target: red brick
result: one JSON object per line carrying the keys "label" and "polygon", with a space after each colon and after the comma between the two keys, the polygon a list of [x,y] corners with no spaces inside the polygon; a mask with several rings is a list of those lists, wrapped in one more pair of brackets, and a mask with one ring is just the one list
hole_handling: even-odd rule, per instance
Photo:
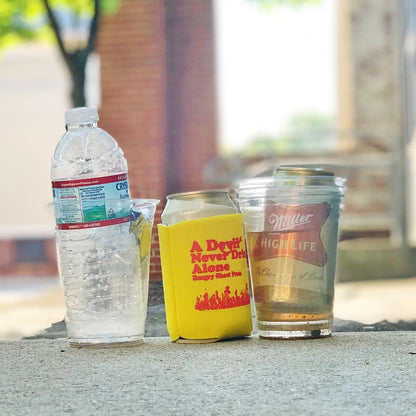
{"label": "red brick", "polygon": [[[101,126],[114,136],[124,151],[129,167],[129,178],[132,197],[161,199],[155,218],[155,225],[160,221],[160,215],[167,194],[205,188],[210,185],[202,182],[201,169],[207,161],[216,155],[216,110],[213,9],[211,0],[198,1],[192,0],[155,0],[149,1],[123,0],[119,13],[103,18],[98,39],[98,50],[101,58],[102,105],[100,111]],[[151,279],[160,279],[160,265],[157,230],[155,226],[153,231],[151,270]]]}

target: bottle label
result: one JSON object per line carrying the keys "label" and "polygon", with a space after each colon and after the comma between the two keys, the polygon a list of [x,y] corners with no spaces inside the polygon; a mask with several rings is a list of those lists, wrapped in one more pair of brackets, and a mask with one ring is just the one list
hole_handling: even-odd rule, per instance
{"label": "bottle label", "polygon": [[65,230],[89,228],[105,226],[118,224],[130,221],[130,213],[129,190],[127,174],[116,175],[94,178],[74,180],[52,181],[53,197],[57,228]]}

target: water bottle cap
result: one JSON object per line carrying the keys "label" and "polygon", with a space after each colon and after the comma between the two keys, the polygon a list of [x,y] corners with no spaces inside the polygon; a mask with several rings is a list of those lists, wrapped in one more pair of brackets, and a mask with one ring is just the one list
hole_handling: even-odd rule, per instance
{"label": "water bottle cap", "polygon": [[65,121],[67,125],[73,125],[83,123],[93,122],[97,122],[99,118],[97,110],[95,107],[79,107],[70,109],[65,112]]}

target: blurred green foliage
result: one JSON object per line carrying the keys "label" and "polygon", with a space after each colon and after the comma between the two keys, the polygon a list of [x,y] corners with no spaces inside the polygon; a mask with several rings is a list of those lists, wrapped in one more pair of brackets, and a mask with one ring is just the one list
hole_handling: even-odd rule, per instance
{"label": "blurred green foliage", "polygon": [[[94,1],[88,0],[0,0],[0,51],[7,47],[12,46],[22,41],[35,39],[40,40],[53,41],[54,37],[51,26],[49,24],[45,7],[45,2],[48,3],[53,10],[65,9],[77,16],[89,17],[91,18],[94,12]],[[114,13],[118,10],[121,0],[100,0],[100,8],[103,13]]]}
{"label": "blurred green foliage", "polygon": [[[86,106],[84,89],[85,83],[85,70],[88,57],[93,50],[98,27],[99,18],[102,13],[116,13],[122,0],[0,0],[0,52],[6,48],[26,40],[35,40],[56,41],[62,56],[71,76],[73,86],[71,95],[73,106]],[[80,21],[90,21],[88,34],[83,40],[73,36],[80,28]],[[71,22],[72,38],[68,40],[65,35],[64,26]]]}
{"label": "blurred green foliage", "polygon": [[335,144],[334,130],[333,125],[333,119],[328,115],[312,111],[303,111],[294,114],[288,121],[282,133],[274,137],[269,137],[262,135],[253,138],[244,150],[245,154],[251,155],[313,153],[332,150]]}
{"label": "blurred green foliage", "polygon": [[45,38],[52,39],[50,31],[45,24],[46,19],[41,17],[45,12],[40,0],[0,0],[0,51],[9,46],[15,45],[22,40]]}

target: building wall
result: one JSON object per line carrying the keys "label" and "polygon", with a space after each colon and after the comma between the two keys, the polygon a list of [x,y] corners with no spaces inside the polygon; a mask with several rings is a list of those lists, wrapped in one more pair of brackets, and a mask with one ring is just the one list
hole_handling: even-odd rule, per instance
{"label": "building wall", "polygon": [[166,104],[167,114],[166,149],[167,153],[166,166],[168,175],[166,180],[168,193],[201,189],[207,186],[202,179],[202,167],[217,154],[217,119],[216,96],[213,10],[212,1],[174,0],[169,0],[165,2],[166,53],[166,68],[167,82],[166,87],[167,99]]}
{"label": "building wall", "polygon": [[50,161],[57,142],[65,131],[64,112],[69,106],[70,82],[58,49],[53,45],[31,42],[27,42],[2,51],[0,58],[0,111],[1,139],[0,163],[2,170],[0,181],[1,196],[0,213],[0,275],[57,275],[54,236],[54,221],[53,210],[49,205],[52,201],[50,177]]}
{"label": "building wall", "polygon": [[364,144],[369,143],[364,140],[372,140],[371,145],[380,150],[394,150],[395,143],[401,135],[402,121],[400,62],[400,2],[388,0],[375,1],[365,0],[356,0],[351,2],[351,17],[353,25],[352,40],[354,47],[353,62],[354,70],[355,112],[356,128],[362,131]]}
{"label": "building wall", "polygon": [[[397,278],[413,276],[416,271],[415,253],[406,240],[407,226],[405,222],[405,203],[408,198],[405,188],[405,134],[403,127],[409,109],[404,106],[404,71],[402,55],[403,42],[404,2],[400,0],[338,0],[340,36],[339,66],[340,76],[339,114],[341,131],[349,145],[345,147],[348,153],[344,158],[348,172],[348,177],[345,212],[342,217],[344,228],[352,239],[340,242],[338,257],[338,272],[340,281],[370,279]],[[345,226],[346,219],[350,219],[349,226]]]}
{"label": "building wall", "polygon": [[373,150],[388,151],[394,149],[394,140],[401,135],[402,123],[401,65],[400,60],[401,38],[401,26],[400,5],[398,1],[384,0],[339,0],[339,58],[340,124],[344,129],[352,132],[359,140],[357,146]]}
{"label": "building wall", "polygon": [[101,80],[102,102],[99,112],[101,126],[115,137],[124,152],[128,162],[131,193],[134,197],[160,198],[164,195],[165,189],[164,172],[160,173],[160,168],[165,165],[165,156],[164,147],[166,126],[164,121],[165,117],[165,78],[164,8],[161,1],[142,1],[129,0],[123,1],[119,12],[113,16],[104,18],[100,27],[97,47],[101,63]]}
{"label": "building wall", "polygon": [[348,188],[346,214],[351,213],[359,227],[370,228],[376,225],[397,236],[401,233],[400,219],[401,211],[400,204],[401,168],[400,164],[403,130],[402,86],[401,71],[402,65],[400,57],[401,45],[401,25],[400,2],[388,0],[339,0],[339,66],[339,127],[341,142],[346,153],[351,155],[351,164],[348,174]]}
{"label": "building wall", "polygon": [[[129,178],[132,196],[142,198],[156,198],[161,200],[154,223],[160,222],[160,215],[167,194],[209,187],[202,179],[202,168],[208,160],[216,154],[216,138],[217,134],[216,113],[213,10],[211,1],[175,0],[156,0],[148,1],[124,0],[118,13],[112,16],[105,16],[101,25],[98,40],[98,51],[101,62],[101,79],[102,103],[100,111],[100,125],[114,136],[124,151],[129,167]],[[151,268],[150,273],[151,280],[161,278],[156,226],[153,235]]]}

